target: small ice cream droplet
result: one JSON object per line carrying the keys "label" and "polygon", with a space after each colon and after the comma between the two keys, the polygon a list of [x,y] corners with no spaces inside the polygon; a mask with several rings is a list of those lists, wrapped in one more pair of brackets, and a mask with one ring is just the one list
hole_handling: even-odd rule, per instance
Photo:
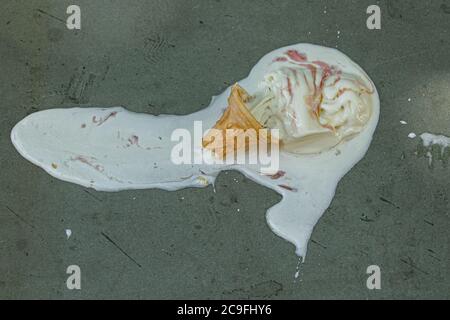
{"label": "small ice cream droplet", "polygon": [[413,100],[410,98],[408,98],[408,102],[411,102]]}
{"label": "small ice cream droplet", "polygon": [[68,240],[72,234],[72,233],[71,229],[66,229],[65,231],[67,238]]}
{"label": "small ice cream droplet", "polygon": [[408,123],[406,121],[402,120],[399,122],[403,125],[407,125]]}
{"label": "small ice cream droplet", "polygon": [[431,152],[429,150],[426,154],[426,158],[428,158],[428,163],[430,167],[432,166],[433,162],[433,157]]}
{"label": "small ice cream droplet", "polygon": [[418,136],[414,133],[411,133],[407,136],[411,139],[414,139]]}

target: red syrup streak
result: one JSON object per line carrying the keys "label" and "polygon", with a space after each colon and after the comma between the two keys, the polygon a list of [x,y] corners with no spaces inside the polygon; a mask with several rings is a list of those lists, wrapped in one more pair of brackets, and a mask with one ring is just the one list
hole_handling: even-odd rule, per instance
{"label": "red syrup streak", "polygon": [[326,78],[330,76],[333,72],[334,68],[332,67],[328,64],[322,61],[313,61],[312,63],[317,65],[321,67],[322,68],[324,72],[323,73],[323,77]]}
{"label": "red syrup streak", "polygon": [[103,124],[111,118],[116,116],[117,114],[117,112],[115,111],[113,112],[112,112],[107,116],[105,118],[101,118],[97,120],[97,117],[95,116],[93,116],[92,121],[94,123],[98,125],[96,126],[99,126]]}
{"label": "red syrup streak", "polygon": [[291,187],[287,185],[280,185],[278,186],[289,191],[295,192],[299,191],[295,188]]}
{"label": "red syrup streak", "polygon": [[279,170],[281,171],[279,171],[276,173],[272,175],[269,175],[268,177],[273,180],[277,180],[285,176],[286,172]]}
{"label": "red syrup streak", "polygon": [[300,53],[296,50],[291,49],[286,52],[286,56],[287,54],[291,60],[298,62],[306,62],[307,60],[307,56],[304,54]]}
{"label": "red syrup streak", "polygon": [[287,87],[290,98],[290,102],[292,102],[293,98],[293,94],[292,85],[291,81],[289,77],[287,77],[287,81],[288,87]]}
{"label": "red syrup streak", "polygon": [[275,59],[274,58],[273,62],[286,62],[288,59],[285,57],[279,57]]}
{"label": "red syrup streak", "polygon": [[[308,105],[312,113],[315,117],[319,118],[320,114],[320,108],[322,101],[322,93],[326,80],[333,75],[337,75],[334,85],[341,80],[342,71],[334,66],[331,66],[327,63],[319,60],[308,62],[306,54],[301,53],[294,49],[290,49],[284,53],[291,59],[291,63],[295,63],[310,70],[313,81],[314,89],[312,95],[305,97],[305,101]],[[318,88],[316,84],[318,72],[316,71],[318,66],[322,71],[320,82]],[[293,95],[291,82],[288,77],[288,90],[292,100]],[[274,62],[284,62],[289,60],[285,57],[279,57],[274,60]],[[308,82],[305,75],[303,75],[307,84]]]}
{"label": "red syrup streak", "polygon": [[93,168],[97,171],[99,172],[103,172],[104,170],[104,169],[101,165],[97,164],[95,164],[90,160],[85,157],[80,155],[71,159],[74,161],[78,161],[89,166]]}

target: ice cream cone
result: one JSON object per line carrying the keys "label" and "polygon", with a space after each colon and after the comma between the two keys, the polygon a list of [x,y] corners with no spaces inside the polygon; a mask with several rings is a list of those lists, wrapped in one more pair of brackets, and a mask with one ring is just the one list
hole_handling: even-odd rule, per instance
{"label": "ice cream cone", "polygon": [[251,147],[258,148],[258,145],[265,144],[268,148],[272,142],[278,144],[278,140],[272,141],[270,134],[255,118],[251,113],[246,104],[250,100],[250,95],[241,87],[237,83],[231,88],[231,93],[228,99],[228,106],[221,118],[217,121],[212,130],[208,131],[203,138],[203,147],[212,151],[218,157],[223,159],[233,151],[235,156],[238,152],[252,150]]}

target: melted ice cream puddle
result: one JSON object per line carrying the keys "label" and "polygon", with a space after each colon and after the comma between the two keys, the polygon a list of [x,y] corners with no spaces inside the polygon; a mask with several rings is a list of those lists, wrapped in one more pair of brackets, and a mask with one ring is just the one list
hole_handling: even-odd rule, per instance
{"label": "melted ice cream puddle", "polygon": [[[290,50],[307,55],[309,60],[325,62],[347,74],[356,76],[372,91],[370,95],[372,111],[367,123],[353,138],[319,154],[297,154],[280,152],[280,173],[273,176],[262,175],[255,167],[240,165],[174,165],[170,159],[171,151],[175,143],[169,139],[176,128],[187,128],[193,136],[193,121],[203,121],[203,130],[211,128],[223,112],[230,89],[213,98],[209,107],[199,112],[184,116],[155,116],[130,112],[121,107],[107,108],[89,108],[55,109],[35,113],[27,117],[15,126],[11,134],[12,141],[20,154],[33,163],[41,167],[54,177],[101,191],[156,188],[167,190],[176,190],[187,187],[204,187],[214,182],[219,172],[226,169],[236,169],[254,181],[270,188],[282,195],[282,201],[267,211],[267,222],[275,233],[295,245],[297,255],[305,257],[308,241],[314,226],[332,201],[338,181],[366,154],[379,118],[379,99],[374,85],[365,72],[345,55],[336,50],[308,44],[300,44],[276,50],[263,57],[255,66],[248,77],[238,83],[251,92],[257,92],[259,83],[273,66],[274,62]],[[201,136],[193,139],[201,140]]]}
{"label": "melted ice cream puddle", "polygon": [[423,142],[424,147],[429,148],[433,146],[433,145],[437,145],[442,148],[442,152],[444,152],[445,148],[450,147],[450,137],[448,137],[441,135],[436,135],[429,133],[424,133],[420,136]]}
{"label": "melted ice cream puddle", "polygon": [[437,135],[429,133],[423,133],[420,137],[422,141],[424,147],[427,151],[425,155],[428,160],[428,163],[430,167],[432,167],[434,159],[433,158],[433,154],[431,151],[433,146],[437,146],[440,150],[440,157],[443,158],[448,147],[449,149],[450,145],[450,137],[449,137],[442,135]]}

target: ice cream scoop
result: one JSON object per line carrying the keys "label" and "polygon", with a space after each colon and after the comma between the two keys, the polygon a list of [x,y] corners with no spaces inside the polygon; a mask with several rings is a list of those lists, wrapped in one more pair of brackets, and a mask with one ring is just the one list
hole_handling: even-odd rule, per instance
{"label": "ice cream scoop", "polygon": [[[279,130],[282,150],[300,154],[317,153],[330,149],[346,139],[350,139],[362,130],[367,123],[372,113],[372,97],[373,89],[371,84],[364,81],[360,76],[343,71],[338,67],[322,61],[308,61],[307,55],[292,49],[274,59],[268,71],[259,85],[259,90],[252,95],[248,93],[241,87],[233,87],[229,100],[229,106],[219,121],[215,124],[214,129],[223,129],[227,128],[254,129],[263,128]],[[207,136],[204,140],[210,140],[212,136]],[[208,143],[203,145],[208,148]]]}

